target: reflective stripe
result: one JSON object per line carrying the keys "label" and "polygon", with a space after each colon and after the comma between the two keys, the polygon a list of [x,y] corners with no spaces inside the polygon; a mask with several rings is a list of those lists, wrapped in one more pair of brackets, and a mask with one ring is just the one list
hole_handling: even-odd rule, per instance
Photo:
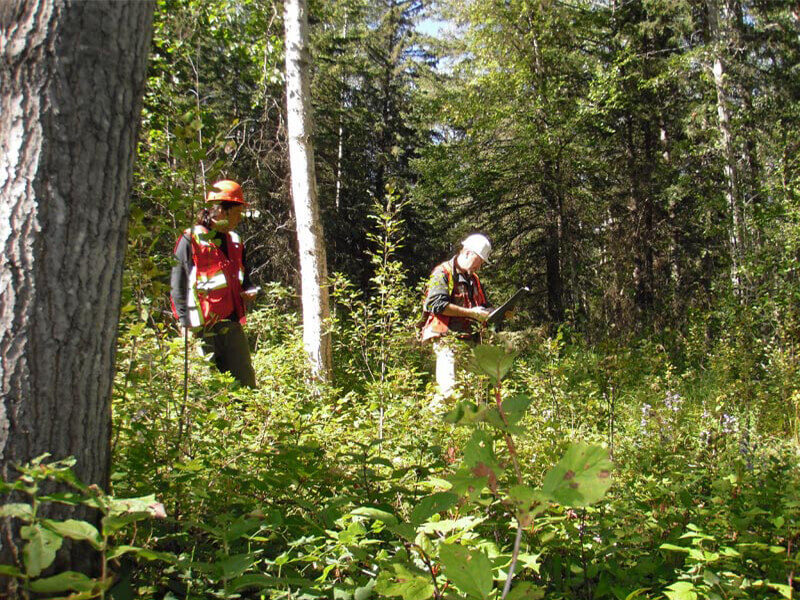
{"label": "reflective stripe", "polygon": [[210,277],[203,277],[196,283],[197,289],[204,291],[209,291],[217,289],[221,289],[227,287],[227,280],[223,271],[219,271],[219,272]]}
{"label": "reflective stripe", "polygon": [[204,321],[202,313],[199,309],[199,301],[196,294],[196,279],[197,271],[196,267],[193,267],[189,275],[189,289],[187,295],[187,313],[190,326],[195,327],[204,325]]}
{"label": "reflective stripe", "polygon": [[199,245],[206,246],[217,246],[214,242],[215,236],[211,230],[207,230],[201,226],[197,225],[192,229],[192,236]]}

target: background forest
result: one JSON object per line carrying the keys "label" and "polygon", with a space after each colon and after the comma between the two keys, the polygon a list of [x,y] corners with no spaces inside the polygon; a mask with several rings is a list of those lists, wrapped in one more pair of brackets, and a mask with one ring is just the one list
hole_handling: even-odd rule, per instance
{"label": "background forest", "polygon": [[[71,483],[87,505],[106,511],[102,536],[70,521],[44,529],[102,555],[102,574],[38,579],[56,542],[31,542],[24,561],[26,594],[78,598],[292,598],[441,600],[793,598],[800,535],[798,337],[800,233],[800,16],[795,3],[782,0],[441,0],[312,0],[309,7],[316,172],[331,282],[334,377],[328,383],[310,382],[302,343],[297,243],[290,191],[286,126],[282,3],[266,0],[158,0],[131,210],[113,402],[112,489],[103,496],[71,479],[69,461],[31,466],[30,482],[53,478]],[[266,291],[247,320],[259,390],[240,389],[185,347],[169,312],[171,254],[178,232],[193,223],[208,184],[224,176],[241,182],[252,209],[240,227],[255,279]],[[431,351],[414,340],[424,282],[432,267],[455,253],[463,236],[476,230],[490,236],[495,251],[481,275],[491,299],[500,300],[524,284],[533,290],[508,326],[476,350],[461,401],[447,417],[427,409],[433,393]]]}

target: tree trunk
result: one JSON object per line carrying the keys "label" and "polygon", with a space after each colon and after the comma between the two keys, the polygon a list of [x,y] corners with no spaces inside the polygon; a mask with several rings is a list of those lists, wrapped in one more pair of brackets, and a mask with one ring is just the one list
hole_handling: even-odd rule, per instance
{"label": "tree trunk", "polygon": [[724,172],[726,183],[726,198],[729,210],[729,228],[728,233],[731,262],[730,277],[734,291],[739,296],[742,292],[741,267],[745,249],[745,229],[743,204],[740,194],[736,152],[731,124],[730,109],[726,68],[723,58],[726,34],[722,30],[728,26],[730,8],[726,4],[727,0],[722,0],[723,6],[719,6],[719,0],[709,0],[707,5],[712,51],[712,70],[717,96],[717,109],[724,164]]}
{"label": "tree trunk", "polygon": [[[0,406],[0,468],[4,477],[13,477],[13,467],[49,451],[55,458],[76,457],[76,475],[85,482],[107,486],[110,454],[110,407],[129,199],[153,14],[152,2],[108,0],[103,1],[27,0],[0,4],[0,53],[4,70],[0,80],[0,245],[3,249],[0,273],[0,379],[3,385]],[[5,545],[0,551],[0,563],[11,549]]]}
{"label": "tree trunk", "polygon": [[549,319],[557,323],[563,322],[564,318],[563,284],[561,252],[563,231],[562,222],[562,203],[560,195],[557,189],[557,180],[553,162],[546,160],[543,169],[544,177],[541,183],[541,192],[547,206],[546,215],[544,248],[545,246],[545,253],[547,292],[547,306]]}
{"label": "tree trunk", "polygon": [[332,364],[330,335],[325,330],[330,315],[327,282],[327,271],[323,229],[319,213],[313,147],[311,139],[311,105],[308,66],[308,20],[306,0],[285,0],[287,123],[293,200],[295,208],[300,261],[305,351],[309,357],[313,377],[325,380],[329,378]]}

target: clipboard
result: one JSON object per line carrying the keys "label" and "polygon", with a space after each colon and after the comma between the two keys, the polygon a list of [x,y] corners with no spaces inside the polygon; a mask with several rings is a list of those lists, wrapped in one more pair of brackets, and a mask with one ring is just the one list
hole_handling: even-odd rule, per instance
{"label": "clipboard", "polygon": [[503,320],[506,312],[512,310],[519,300],[530,292],[530,290],[527,286],[523,286],[516,291],[510,298],[499,307],[494,309],[490,314],[486,321],[487,324],[498,326]]}

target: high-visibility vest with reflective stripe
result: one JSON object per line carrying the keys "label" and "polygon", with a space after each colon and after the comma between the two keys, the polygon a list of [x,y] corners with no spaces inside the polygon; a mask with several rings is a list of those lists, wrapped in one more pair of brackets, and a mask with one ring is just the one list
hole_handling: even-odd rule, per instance
{"label": "high-visibility vest with reflective stripe", "polygon": [[240,237],[234,232],[228,232],[226,242],[227,257],[218,246],[215,233],[200,225],[196,225],[183,233],[191,242],[193,265],[189,277],[187,295],[187,315],[191,327],[209,325],[233,315],[243,324],[245,321],[245,306],[241,296],[244,277],[243,248]]}
{"label": "high-visibility vest with reflective stripe", "polygon": [[[477,274],[472,273],[474,294],[470,295],[469,293],[454,295],[455,279],[453,272],[455,259],[452,261],[448,261],[441,264],[432,272],[431,279],[438,277],[441,271],[445,272],[448,288],[448,292],[451,298],[450,302],[466,308],[484,305],[487,301]],[[456,321],[462,324],[473,320],[463,317],[453,317],[425,312],[426,319],[420,335],[422,341],[442,336],[449,331]],[[464,327],[458,327],[458,333],[463,333]]]}

